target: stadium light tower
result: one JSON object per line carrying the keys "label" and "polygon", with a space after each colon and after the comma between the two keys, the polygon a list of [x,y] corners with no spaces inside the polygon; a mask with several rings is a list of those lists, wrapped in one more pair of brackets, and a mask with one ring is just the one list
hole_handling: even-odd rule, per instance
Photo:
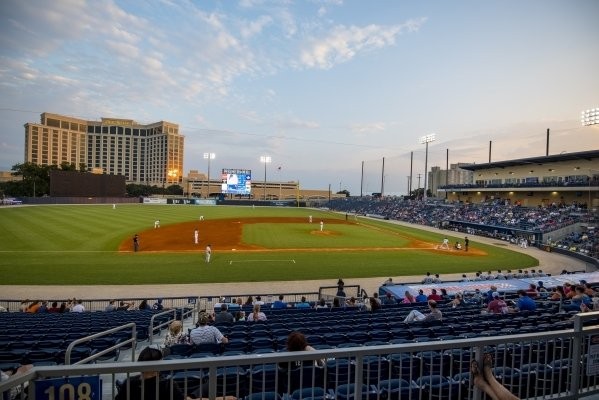
{"label": "stadium light tower", "polygon": [[581,122],[582,126],[587,126],[599,124],[599,108],[592,108],[594,109],[589,109],[581,112]]}
{"label": "stadium light tower", "polygon": [[261,156],[260,158],[260,162],[264,163],[264,189],[263,187],[264,193],[264,200],[266,200],[266,172],[267,164],[272,162],[271,156]]}
{"label": "stadium light tower", "polygon": [[437,136],[434,133],[420,137],[420,143],[426,145],[425,156],[425,167],[424,182],[423,201],[426,201],[427,195],[427,182],[428,170],[427,172],[428,164],[428,147],[429,143],[435,141]]}
{"label": "stadium light tower", "polygon": [[203,156],[203,158],[208,160],[208,168],[207,175],[208,175],[207,198],[210,198],[210,163],[212,159],[215,159],[215,153],[204,153]]}

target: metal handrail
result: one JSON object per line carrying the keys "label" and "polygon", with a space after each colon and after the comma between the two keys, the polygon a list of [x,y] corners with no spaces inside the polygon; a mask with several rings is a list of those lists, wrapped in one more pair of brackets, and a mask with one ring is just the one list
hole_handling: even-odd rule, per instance
{"label": "metal handrail", "polygon": [[65,365],[71,365],[71,354],[74,347],[78,344],[87,342],[91,340],[111,334],[128,328],[132,328],[132,337],[109,348],[89,356],[72,365],[77,365],[86,363],[92,361],[109,352],[125,346],[131,343],[132,355],[131,361],[135,361],[136,335],[136,323],[128,323],[123,325],[78,339],[77,339],[70,343],[65,352]]}
{"label": "metal handrail", "polygon": [[[154,329],[159,329],[165,326],[169,326],[172,321],[176,320],[176,309],[169,309],[153,315],[151,318],[150,323],[148,329],[149,340],[150,344],[153,340]],[[173,318],[168,320],[167,321],[156,326],[154,326],[154,322],[156,318],[157,317],[165,315],[171,313],[173,314]]]}

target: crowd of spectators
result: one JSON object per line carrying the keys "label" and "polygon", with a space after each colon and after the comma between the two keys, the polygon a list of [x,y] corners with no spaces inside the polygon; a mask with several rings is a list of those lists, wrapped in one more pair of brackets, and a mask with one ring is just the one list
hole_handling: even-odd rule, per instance
{"label": "crowd of spectators", "polygon": [[[334,210],[342,212],[407,222],[422,225],[454,229],[471,234],[497,235],[496,229],[511,229],[520,236],[530,233],[547,233],[584,220],[586,208],[579,204],[554,204],[542,207],[524,207],[520,205],[511,204],[505,200],[497,199],[478,204],[470,203],[447,203],[436,201],[427,202],[393,197],[374,198],[367,196],[365,197],[350,197],[331,200],[329,207]],[[560,240],[559,244],[575,251],[584,250],[585,254],[596,257],[599,244],[599,236],[592,229],[585,233],[573,233],[564,239]],[[518,243],[523,237],[506,238]]]}
{"label": "crowd of spectators", "polygon": [[[34,300],[26,299],[22,301],[19,307],[19,312],[32,313],[66,313],[71,312],[80,313],[88,311],[84,305],[82,299],[73,298],[63,301]],[[152,306],[144,299],[136,307],[135,302],[129,302],[122,300],[118,302],[118,306],[116,300],[110,300],[108,304],[103,310],[108,312],[115,311],[140,310],[163,310],[162,299],[158,298]],[[3,311],[7,311],[5,308]]]}

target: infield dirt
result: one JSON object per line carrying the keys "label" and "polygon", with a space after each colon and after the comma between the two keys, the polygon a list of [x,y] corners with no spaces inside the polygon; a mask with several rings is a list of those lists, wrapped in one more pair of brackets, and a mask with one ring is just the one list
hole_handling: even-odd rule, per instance
{"label": "infield dirt", "polygon": [[[348,250],[348,248],[302,248],[272,249],[246,243],[242,239],[244,226],[248,224],[264,223],[273,224],[289,223],[306,224],[306,219],[297,217],[262,217],[258,218],[237,218],[193,221],[164,226],[139,232],[141,250],[145,252],[170,252],[197,251],[199,247],[210,244],[212,249],[219,252],[236,251],[287,251],[302,252]],[[366,251],[379,250],[410,250],[414,249],[423,250],[442,251],[452,255],[468,257],[486,255],[482,250],[471,247],[468,252],[451,248],[447,250],[439,249],[439,243],[433,243],[420,240],[407,234],[389,230],[390,232],[410,241],[407,245],[399,247],[371,247],[352,246],[350,250],[362,250]],[[342,234],[332,229],[325,229],[321,231],[318,223],[313,223],[314,228],[309,234],[320,236],[334,236]],[[334,225],[360,225],[359,222],[336,219],[323,219],[325,228]],[[119,246],[119,251],[124,252],[132,251],[132,239],[125,239]],[[194,232],[197,228],[200,233],[200,244],[194,244]],[[367,229],[379,230],[383,228],[368,225],[362,225]]]}

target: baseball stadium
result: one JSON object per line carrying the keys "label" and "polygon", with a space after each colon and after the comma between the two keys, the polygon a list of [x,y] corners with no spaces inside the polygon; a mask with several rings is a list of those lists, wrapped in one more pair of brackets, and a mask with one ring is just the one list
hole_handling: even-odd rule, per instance
{"label": "baseball stadium", "polygon": [[[332,200],[317,207],[267,207],[258,202],[248,205],[192,205],[112,203],[75,205],[20,205],[0,208],[2,253],[0,265],[4,330],[0,363],[6,369],[33,368],[2,388],[21,395],[65,389],[65,379],[73,381],[76,389],[94,398],[137,397],[134,376],[146,369],[133,360],[147,356],[153,346],[160,350],[147,361],[169,379],[173,392],[199,398],[414,398],[473,398],[476,392],[471,362],[484,353],[497,382],[520,398],[565,396],[575,383],[582,392],[594,390],[595,385],[581,356],[592,348],[591,336],[582,332],[595,318],[576,309],[572,300],[550,300],[558,286],[599,281],[592,258],[571,256],[556,243],[549,247],[529,234],[530,246],[522,247],[520,230],[491,234],[465,226],[436,224],[434,211],[419,210],[419,215],[428,215],[428,223],[390,218],[383,211],[392,202],[396,211],[401,201],[366,198]],[[189,342],[164,345],[177,321],[192,339],[195,328],[216,327],[225,339],[211,344]],[[532,286],[544,286],[548,292],[537,292],[534,311],[518,310],[519,294]],[[498,295],[514,310],[501,315],[488,311],[487,295]],[[64,303],[71,312],[34,314],[15,312],[31,306],[48,308],[54,303]],[[288,339],[297,331],[314,352],[290,353]],[[431,302],[444,313],[441,321],[426,318]],[[424,302],[404,302],[407,293],[426,295]],[[219,322],[220,313],[235,315],[236,322]],[[104,312],[116,303],[126,312]],[[446,296],[435,302],[429,298],[439,290]],[[413,210],[421,207],[409,200],[402,207]],[[251,315],[262,313],[264,320],[251,321]],[[423,320],[407,321],[417,311]],[[249,298],[265,299],[253,305]],[[74,312],[78,304],[85,312]]]}

